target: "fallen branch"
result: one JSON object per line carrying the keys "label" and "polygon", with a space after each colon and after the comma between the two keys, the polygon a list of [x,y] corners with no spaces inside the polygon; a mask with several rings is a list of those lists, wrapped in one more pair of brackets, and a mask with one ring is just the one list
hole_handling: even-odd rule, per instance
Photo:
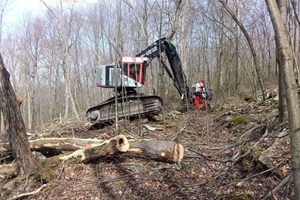
{"label": "fallen branch", "polygon": [[194,156],[187,156],[190,158],[199,158],[199,156],[203,158],[208,161],[218,162],[223,163],[232,162],[232,160],[230,159],[223,160],[215,159],[212,158],[204,155],[195,150],[194,150],[190,148],[188,150],[195,153],[195,154],[199,155],[198,157]]}
{"label": "fallen branch", "polygon": [[216,117],[214,119],[215,122],[220,120],[222,118],[229,115],[233,115],[236,113],[232,111],[228,111],[223,113],[222,113]]}
{"label": "fallen branch", "polygon": [[[252,147],[248,148],[248,149],[245,153],[241,154],[240,152],[237,152],[232,158],[228,159],[221,160],[210,158],[192,149],[189,149],[190,151],[195,153],[200,156],[209,161],[213,161],[217,162],[224,163],[230,162],[235,163],[249,155],[263,140],[263,139],[267,137],[268,133],[268,130],[266,130],[264,134]],[[255,129],[251,129],[250,131],[253,130]],[[260,127],[258,126],[259,127],[254,127],[256,128]],[[248,130],[247,134],[249,132]],[[244,133],[243,136],[245,135]],[[240,140],[239,141],[240,143]]]}
{"label": "fallen branch", "polygon": [[287,183],[292,180],[292,174],[287,175],[275,188],[274,188],[270,191],[269,192],[262,200],[266,200],[268,199],[275,194]]}
{"label": "fallen branch", "polygon": [[239,152],[233,156],[231,160],[232,160],[233,163],[235,163],[242,159],[243,158],[244,158],[250,154],[263,140],[268,134],[268,130],[266,130],[264,134],[252,147],[248,148],[247,152],[245,152],[245,153],[241,155],[240,152]]}
{"label": "fallen branch", "polygon": [[9,200],[14,200],[26,197],[33,195],[35,195],[47,186],[47,184],[45,184],[43,185],[36,190],[34,191],[20,194],[8,199]]}
{"label": "fallen branch", "polygon": [[265,133],[267,126],[264,124],[260,125],[259,125],[255,127],[254,127],[246,132],[242,135],[240,137],[237,143],[238,144],[242,143],[250,139],[251,139],[251,135],[256,134],[254,133],[259,133],[257,134],[262,135],[262,133]]}
{"label": "fallen branch", "polygon": [[281,161],[275,166],[269,169],[265,170],[261,172],[247,177],[243,179],[243,181],[251,179],[258,176],[262,176],[262,175],[271,171],[272,171],[277,168],[282,164],[288,160],[286,159],[284,159]]}

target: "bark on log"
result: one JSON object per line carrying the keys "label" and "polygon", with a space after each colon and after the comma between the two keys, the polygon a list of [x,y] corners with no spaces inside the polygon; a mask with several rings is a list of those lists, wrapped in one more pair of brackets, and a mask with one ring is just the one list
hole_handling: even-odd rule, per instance
{"label": "bark on log", "polygon": [[123,135],[119,135],[106,142],[102,143],[102,144],[92,148],[89,148],[85,149],[81,160],[84,162],[89,162],[93,160],[97,159],[101,157],[105,157],[110,156],[119,152],[124,152],[128,151],[129,147],[129,144],[127,138]]}
{"label": "bark on log", "polygon": [[[82,162],[86,163],[94,160],[111,156],[111,155],[123,152],[125,156],[133,156],[142,157],[148,159],[157,160],[165,162],[169,162],[180,163],[183,157],[184,153],[184,147],[180,144],[170,141],[157,140],[153,140],[133,139],[129,140],[123,135],[119,135],[109,140],[107,140],[101,143],[100,144],[101,140],[93,139],[64,138],[54,138],[42,139],[31,141],[31,147],[39,149],[42,148],[52,148],[68,150],[81,148],[80,149],[66,156],[58,157],[62,160],[66,160],[79,157]],[[0,165],[0,178],[5,178],[15,176],[17,171],[17,164],[8,164],[6,165]]]}
{"label": "bark on log", "polygon": [[184,147],[180,144],[171,141],[153,140],[133,139],[129,140],[123,135],[119,135],[93,147],[78,150],[69,155],[60,157],[61,160],[67,160],[71,158],[75,158],[80,157],[81,161],[86,163],[99,158],[110,156],[116,154],[123,151],[125,156],[134,156],[141,157],[149,159],[162,161],[169,162],[180,163],[183,157],[184,153]]}
{"label": "bark on log", "polygon": [[106,157],[117,153],[120,152],[126,152],[129,148],[129,144],[127,138],[123,135],[119,135],[109,140],[107,140],[99,144],[86,148],[79,150],[76,151],[69,155],[60,157],[61,160],[67,160],[71,158],[75,158],[80,157],[81,161],[86,163],[91,161],[102,157]]}
{"label": "bark on log", "polygon": [[184,148],[181,144],[170,141],[156,140],[129,140],[130,147],[128,151],[126,152],[130,153],[134,153],[137,156],[166,162],[171,162],[180,163],[183,157],[184,153]]}
{"label": "bark on log", "polygon": [[[33,151],[39,150],[47,148],[51,148],[64,151],[73,151],[84,148],[89,148],[97,145],[103,142],[104,142],[104,140],[94,139],[90,139],[70,138],[44,138],[40,139],[34,140],[29,141],[30,145],[30,149]],[[7,143],[0,143],[0,153],[6,153],[11,151],[11,146]]]}
{"label": "bark on log", "polygon": [[[127,153],[135,154],[135,156],[146,157],[150,159],[160,160],[168,162],[173,162],[178,163],[182,160],[184,148],[179,144],[170,141],[133,139],[129,140],[124,136],[118,136],[110,140],[89,139],[71,138],[46,138],[29,141],[31,150],[33,151],[52,148],[57,150],[66,151],[76,151],[68,156],[64,156],[64,158],[73,157],[81,157],[86,154],[86,161],[94,159],[91,157],[96,157],[95,159],[106,155],[106,156],[114,154],[120,151],[125,153],[125,150],[119,149],[117,148],[121,148],[122,142],[127,143],[128,142],[130,146]],[[0,153],[6,153],[11,151],[10,147],[8,143],[2,144],[0,146]],[[125,148],[128,148],[126,143]],[[119,144],[116,143],[118,140]],[[120,140],[123,139],[124,141]]]}

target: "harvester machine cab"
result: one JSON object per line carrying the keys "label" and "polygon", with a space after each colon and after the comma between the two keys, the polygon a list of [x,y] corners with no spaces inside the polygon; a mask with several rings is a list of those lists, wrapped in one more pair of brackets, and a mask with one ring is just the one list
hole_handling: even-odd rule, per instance
{"label": "harvester machine cab", "polygon": [[119,57],[118,60],[118,65],[112,64],[99,66],[96,70],[96,83],[97,87],[110,88],[115,88],[116,86],[119,88],[123,87],[126,88],[135,88],[143,86],[145,84],[146,68],[146,64],[149,58],[145,57]]}

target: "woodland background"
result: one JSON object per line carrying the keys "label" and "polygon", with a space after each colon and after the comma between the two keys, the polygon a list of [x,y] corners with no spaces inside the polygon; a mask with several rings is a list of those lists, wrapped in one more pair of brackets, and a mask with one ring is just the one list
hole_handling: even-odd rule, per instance
{"label": "woodland background", "polygon": [[[0,105],[3,114],[1,128],[8,132],[8,142],[0,142],[0,198],[17,199],[34,195],[34,199],[87,199],[139,199],[143,198],[152,199],[300,199],[300,152],[299,63],[300,59],[299,0],[269,0],[261,1],[223,0],[213,1],[183,0],[140,1],[120,0],[112,1],[104,0],[89,4],[83,1],[57,1],[57,6],[51,6],[47,0],[40,0],[45,9],[38,15],[26,15],[18,23],[8,24],[6,11],[13,8],[13,1],[1,0],[0,5],[0,40]],[[147,87],[138,90],[161,96],[165,101],[166,109],[161,120],[152,121],[140,119],[134,121],[122,120],[119,126],[109,126],[99,130],[88,130],[83,126],[85,111],[90,107],[114,95],[113,91],[95,88],[95,70],[98,65],[114,62],[119,55],[134,55],[159,38],[167,36],[176,45],[190,85],[202,79],[213,89],[214,99],[211,112],[192,109],[184,113],[174,111],[180,97],[160,65],[154,61],[147,72]],[[115,148],[126,142],[129,137],[126,152]],[[19,106],[20,100],[24,99],[23,104]]]}
{"label": "woodland background", "polygon": [[[85,111],[90,107],[114,95],[111,90],[95,88],[95,70],[96,66],[113,62],[120,55],[135,55],[154,41],[176,28],[176,33],[172,41],[176,46],[190,85],[202,79],[213,89],[215,101],[223,102],[230,101],[230,97],[255,97],[259,87],[257,74],[261,74],[264,87],[270,84],[278,84],[278,68],[276,62],[275,42],[273,29],[265,2],[261,0],[252,1],[242,0],[234,0],[226,1],[227,5],[243,24],[253,43],[254,48],[258,58],[258,66],[255,66],[251,52],[244,36],[240,29],[219,1],[186,0],[181,2],[176,0],[148,0],[134,1],[126,0],[112,1],[106,0],[96,1],[92,4],[85,4],[81,2],[60,0],[55,7],[49,6],[46,1],[42,1],[47,8],[40,16],[33,16],[27,15],[17,24],[5,24],[6,10],[13,9],[13,1],[0,0],[0,21],[1,45],[0,49],[6,66],[10,72],[11,80],[18,97],[25,99],[22,109],[27,130],[34,130],[40,128],[43,124],[58,118],[62,119],[75,118],[84,120]],[[141,90],[162,96],[166,100],[167,106],[172,106],[172,100],[176,101],[179,96],[164,72],[154,62],[147,72],[147,86]],[[294,67],[295,73],[299,78],[300,44],[299,18],[300,6],[299,1],[291,0],[286,3],[286,25],[294,52]],[[7,26],[14,27],[6,31]]]}

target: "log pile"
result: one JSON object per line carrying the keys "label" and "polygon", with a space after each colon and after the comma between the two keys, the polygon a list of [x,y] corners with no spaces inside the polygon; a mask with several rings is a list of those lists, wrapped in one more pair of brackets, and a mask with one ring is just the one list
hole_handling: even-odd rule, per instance
{"label": "log pile", "polygon": [[59,159],[66,160],[72,158],[76,158],[80,157],[81,161],[86,163],[91,161],[103,157],[107,157],[119,153],[125,153],[131,156],[143,157],[144,158],[162,161],[167,162],[180,163],[183,157],[184,149],[182,145],[171,141],[156,140],[136,139],[132,139],[128,140],[124,135],[119,135],[109,140],[103,141],[102,143],[98,144],[93,143],[90,147],[80,149],[66,156],[63,156]]}
{"label": "log pile", "polygon": [[[180,163],[184,154],[184,148],[181,144],[171,141],[158,140],[140,139],[128,139],[123,135],[118,135],[108,140],[89,139],[69,138],[47,138],[29,141],[31,150],[34,151],[40,151],[44,149],[54,149],[66,152],[74,151],[72,153],[64,154],[59,156],[59,160],[68,160],[73,159],[78,160],[84,163],[88,163],[92,161],[109,157],[113,155],[122,154],[126,156],[131,156],[171,163]],[[0,164],[0,177],[6,177],[15,173],[17,168],[10,169],[8,174],[8,168],[6,165],[3,171]],[[0,153],[9,152],[10,148],[8,144],[0,144]]]}

